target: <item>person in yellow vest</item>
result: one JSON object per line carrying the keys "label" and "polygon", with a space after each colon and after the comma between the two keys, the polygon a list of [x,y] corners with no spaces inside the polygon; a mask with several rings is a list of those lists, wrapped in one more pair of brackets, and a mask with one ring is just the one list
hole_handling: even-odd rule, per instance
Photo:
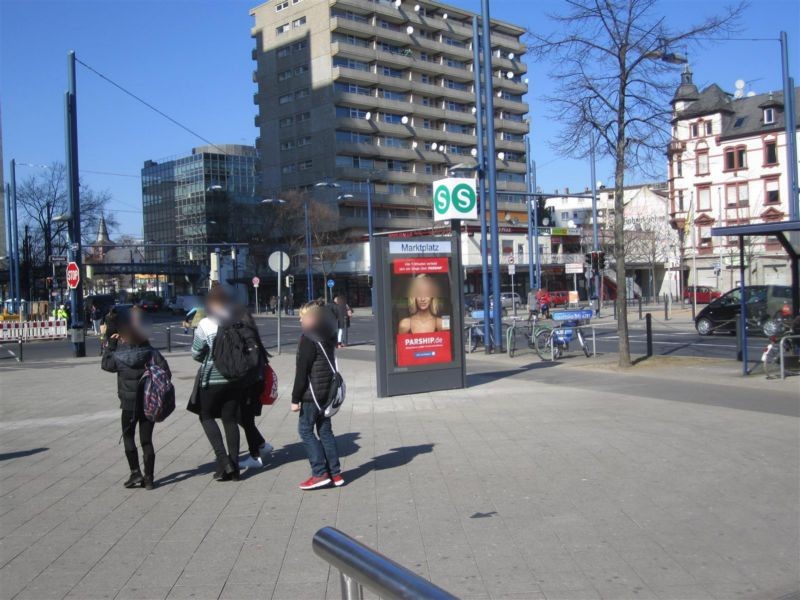
{"label": "person in yellow vest", "polygon": [[57,307],[59,308],[54,308],[53,313],[53,317],[57,320],[66,320],[68,317],[68,313],[65,307],[66,306],[62,304]]}

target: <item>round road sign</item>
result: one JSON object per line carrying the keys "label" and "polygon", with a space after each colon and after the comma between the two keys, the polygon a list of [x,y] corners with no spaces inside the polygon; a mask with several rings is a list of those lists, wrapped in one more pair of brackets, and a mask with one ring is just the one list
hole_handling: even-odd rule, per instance
{"label": "round road sign", "polygon": [[254,287],[258,287],[260,284],[260,279],[258,276],[254,276],[252,279],[252,284]]}
{"label": "round road sign", "polygon": [[327,281],[327,287],[329,288],[333,288],[335,284],[334,280],[330,279],[328,280]]}
{"label": "round road sign", "polygon": [[76,262],[69,262],[66,269],[66,279],[69,289],[76,289],[80,281],[80,271]]}
{"label": "round road sign", "polygon": [[270,254],[268,260],[268,264],[271,270],[279,273],[288,269],[290,265],[290,258],[285,252],[277,251]]}

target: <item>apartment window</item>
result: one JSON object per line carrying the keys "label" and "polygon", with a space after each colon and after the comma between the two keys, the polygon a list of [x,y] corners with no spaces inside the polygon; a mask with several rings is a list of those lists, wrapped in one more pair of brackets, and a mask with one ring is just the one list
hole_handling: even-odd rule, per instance
{"label": "apartment window", "polygon": [[569,219],[569,212],[561,212],[561,218],[562,222],[568,221]]}
{"label": "apartment window", "polygon": [[391,124],[402,124],[402,115],[391,113],[380,112],[382,113],[378,113],[377,120],[380,121]]}
{"label": "apartment window", "polygon": [[430,76],[431,75],[425,74],[424,73],[420,75],[420,82],[424,84],[432,84],[432,80]]}
{"label": "apartment window", "polygon": [[468,125],[453,123],[446,123],[446,131],[450,132],[468,135],[472,135],[472,126]]}
{"label": "apartment window", "polygon": [[308,97],[310,94],[308,87],[295,92],[295,99],[300,99]]}
{"label": "apartment window", "polygon": [[447,110],[459,112],[467,112],[467,108],[466,104],[461,103],[448,100],[445,107]]}
{"label": "apartment window", "polygon": [[418,97],[418,101],[420,105],[424,106],[429,107],[433,106],[433,102],[431,98],[426,96]]}
{"label": "apartment window", "polygon": [[779,180],[777,178],[765,180],[765,197],[764,204],[779,204],[780,202]]}
{"label": "apartment window", "polygon": [[307,73],[309,70],[309,66],[307,65],[300,65],[294,68],[294,75],[297,76]]}
{"label": "apartment window", "polygon": [[709,211],[711,208],[711,191],[710,186],[703,186],[701,187],[697,187],[697,211]]}
{"label": "apartment window", "polygon": [[293,101],[294,97],[294,93],[288,93],[290,94],[285,94],[279,97],[279,103],[280,105],[287,104]]}
{"label": "apartment window", "polygon": [[369,169],[373,168],[374,160],[355,156],[336,156],[336,166],[350,168]]}
{"label": "apartment window", "polygon": [[291,25],[290,23],[286,23],[282,25],[277,27],[276,28],[276,35],[280,35],[287,32],[291,30]]}
{"label": "apartment window", "polygon": [[294,148],[294,144],[295,144],[293,140],[285,140],[280,143],[280,148],[282,151],[285,150],[290,150]]}
{"label": "apartment window", "polygon": [[385,99],[404,102],[408,100],[408,97],[406,93],[383,89],[382,88],[378,90],[378,96]]}
{"label": "apartment window", "polygon": [[713,124],[711,121],[707,121],[704,123],[705,133],[707,135],[712,135],[713,131]]}
{"label": "apartment window", "polygon": [[288,127],[292,125],[293,123],[293,117],[289,116],[291,117],[286,117],[279,120],[279,126],[282,128]]}
{"label": "apartment window", "polygon": [[355,84],[350,83],[336,82],[335,85],[335,91],[342,93],[348,93],[369,96],[371,95],[371,90],[372,89]]}
{"label": "apartment window", "polygon": [[336,138],[337,142],[344,143],[367,144],[372,144],[373,140],[372,136],[355,132],[347,131],[336,131]]}
{"label": "apartment window", "polygon": [[696,152],[696,175],[704,175],[709,173],[709,164],[708,151],[706,150]]}
{"label": "apartment window", "polygon": [[283,2],[279,2],[275,7],[275,12],[279,12],[289,7],[290,3],[289,0],[284,0]]}
{"label": "apartment window", "polygon": [[678,209],[679,213],[684,211],[684,191],[679,189],[678,194]]}
{"label": "apartment window", "polygon": [[283,58],[287,57],[291,54],[292,50],[292,49],[291,45],[287,45],[277,50],[277,54],[276,52],[278,58]]}
{"label": "apartment window", "polygon": [[746,149],[743,145],[735,148],[728,148],[724,150],[724,158],[725,170],[734,170],[746,168]]}
{"label": "apartment window", "polygon": [[778,164],[777,145],[775,140],[765,142],[765,148],[764,150],[765,154],[764,159],[765,165],[774,165]]}
{"label": "apartment window", "polygon": [[765,108],[763,112],[763,119],[765,125],[770,124],[774,124],[775,120],[775,115],[774,108]]}
{"label": "apartment window", "polygon": [[446,66],[453,68],[466,70],[466,63],[458,60],[447,57],[445,61]]}
{"label": "apartment window", "polygon": [[292,44],[291,48],[293,53],[298,52],[307,48],[307,44],[308,44],[307,40],[301,40]]}
{"label": "apartment window", "polygon": [[711,248],[713,245],[713,240],[711,234],[711,227],[707,225],[702,225],[697,228],[698,240],[698,246],[701,248]]}
{"label": "apartment window", "polygon": [[307,21],[305,16],[303,16],[299,18],[292,21],[292,26],[293,28],[297,28],[302,26],[306,24]]}
{"label": "apartment window", "polygon": [[359,61],[353,59],[338,57],[339,56],[333,58],[333,67],[343,67],[361,71],[369,71],[369,64],[365,62]]}
{"label": "apartment window", "polygon": [[466,43],[460,40],[455,39],[447,36],[442,36],[442,42],[448,45],[461,48],[466,48]]}
{"label": "apartment window", "polygon": [[298,170],[301,171],[307,170],[312,168],[313,165],[313,161],[309,159],[298,163]]}
{"label": "apartment window", "polygon": [[730,184],[726,186],[726,207],[745,207],[749,206],[749,187],[747,183],[740,183],[738,184]]}
{"label": "apartment window", "polygon": [[384,20],[380,20],[379,25],[381,28],[393,31],[400,32],[404,32],[404,28],[400,25],[391,23]]}
{"label": "apartment window", "polygon": [[425,164],[424,169],[425,174],[433,175],[433,166],[429,164]]}
{"label": "apartment window", "polygon": [[409,148],[410,144],[407,140],[389,136],[379,137],[379,142],[381,146],[399,148]]}
{"label": "apartment window", "polygon": [[433,127],[431,119],[423,119],[423,129],[432,129]]}
{"label": "apartment window", "polygon": [[309,136],[305,136],[303,137],[298,139],[296,143],[297,148],[298,147],[302,147],[307,146],[311,144],[311,137]]}
{"label": "apartment window", "polygon": [[403,74],[402,70],[392,68],[384,65],[378,65],[378,73],[384,76],[396,78],[401,78]]}
{"label": "apartment window", "polygon": [[468,91],[468,85],[464,83],[455,81],[448,79],[444,79],[443,83],[446,88],[453,89],[463,91]]}
{"label": "apartment window", "polygon": [[381,51],[386,52],[392,54],[406,54],[405,49],[399,46],[391,44],[385,42],[381,42],[379,48]]}
{"label": "apartment window", "polygon": [[287,70],[283,71],[278,74],[278,81],[281,82],[289,79],[293,76],[293,72],[292,68]]}
{"label": "apartment window", "polygon": [[362,15],[355,13],[351,11],[335,8],[331,10],[332,17],[342,18],[358,22],[365,23],[369,23],[369,19]]}
{"label": "apartment window", "polygon": [[690,125],[690,137],[694,138],[698,137],[698,134],[699,128],[697,123],[694,123]]}
{"label": "apartment window", "polygon": [[331,40],[335,43],[341,43],[354,46],[363,47],[370,47],[370,41],[365,39],[359,38],[353,35],[349,35],[338,33],[334,33]]}
{"label": "apartment window", "polygon": [[387,170],[391,171],[410,172],[411,169],[408,163],[402,161],[392,160],[388,160],[386,163]]}
{"label": "apartment window", "polygon": [[519,142],[524,141],[523,135],[514,133],[506,132],[505,131],[501,133],[501,139],[505,141],[515,141]]}
{"label": "apartment window", "polygon": [[351,107],[342,107],[336,106],[336,114],[337,118],[366,119],[366,111],[357,108]]}
{"label": "apartment window", "polygon": [[304,112],[302,113],[298,113],[295,117],[295,122],[297,123],[301,123],[307,121],[309,121],[311,117],[310,112]]}
{"label": "apartment window", "polygon": [[283,165],[281,168],[281,173],[285,175],[286,174],[290,174],[295,172],[296,170],[296,165],[294,164],[286,164],[288,165]]}
{"label": "apartment window", "polygon": [[678,177],[682,177],[682,161],[681,157],[677,157],[675,162],[676,166],[676,176]]}

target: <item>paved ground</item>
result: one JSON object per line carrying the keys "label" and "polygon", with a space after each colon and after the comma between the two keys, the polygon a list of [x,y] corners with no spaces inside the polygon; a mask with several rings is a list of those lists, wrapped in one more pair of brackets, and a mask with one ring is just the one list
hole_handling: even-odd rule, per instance
{"label": "paved ground", "polygon": [[[311,551],[311,536],[320,526],[335,525],[463,598],[570,599],[595,598],[787,598],[798,593],[798,496],[800,467],[797,378],[780,381],[738,377],[736,363],[675,358],[646,362],[623,374],[608,360],[573,359],[555,365],[525,358],[469,357],[469,389],[376,400],[371,347],[361,345],[340,353],[350,398],[335,423],[349,484],[343,488],[301,494],[295,487],[309,472],[286,396],[294,357],[287,353],[273,361],[281,376],[282,398],[259,422],[277,450],[269,467],[234,484],[211,481],[211,453],[195,417],[180,409],[156,430],[158,489],[152,492],[122,488],[127,472],[120,440],[114,377],[100,372],[96,358],[1,364],[0,373],[0,594],[4,598],[253,598],[310,599],[339,596],[338,578]],[[195,367],[183,352],[170,355],[179,397],[187,397]]]}

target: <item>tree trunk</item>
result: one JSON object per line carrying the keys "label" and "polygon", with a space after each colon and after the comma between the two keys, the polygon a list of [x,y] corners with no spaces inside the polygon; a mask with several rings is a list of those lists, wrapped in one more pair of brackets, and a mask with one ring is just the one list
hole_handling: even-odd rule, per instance
{"label": "tree trunk", "polygon": [[625,104],[626,84],[625,65],[626,57],[624,49],[619,56],[621,73],[619,91],[619,103],[617,113],[617,141],[615,151],[615,165],[614,234],[616,265],[617,293],[616,301],[617,327],[619,342],[618,350],[619,354],[618,362],[619,366],[625,368],[631,365],[628,323],[626,305],[627,291],[624,228],[624,187],[626,134],[625,129],[626,123]]}

